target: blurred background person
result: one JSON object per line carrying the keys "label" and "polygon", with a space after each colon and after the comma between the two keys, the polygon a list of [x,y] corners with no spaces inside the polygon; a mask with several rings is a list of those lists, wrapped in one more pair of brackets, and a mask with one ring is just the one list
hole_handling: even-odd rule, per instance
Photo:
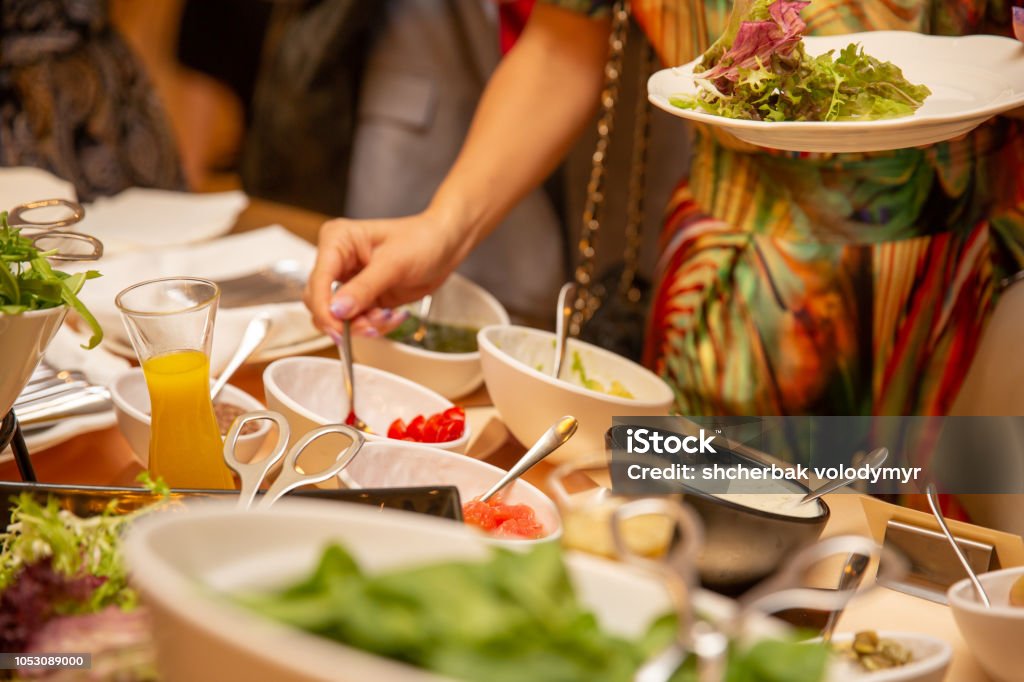
{"label": "blurred background person", "polygon": [[87,201],[134,186],[184,189],[184,180],[175,143],[160,102],[138,60],[112,26],[106,0],[4,0],[0,5],[0,164],[7,166],[31,166],[44,169],[74,184],[80,200]]}

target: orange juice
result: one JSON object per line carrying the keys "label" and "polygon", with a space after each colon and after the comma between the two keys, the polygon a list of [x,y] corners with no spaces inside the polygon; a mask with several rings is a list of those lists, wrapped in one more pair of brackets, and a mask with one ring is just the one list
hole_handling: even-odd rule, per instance
{"label": "orange juice", "polygon": [[149,468],[154,476],[161,476],[172,488],[234,488],[233,478],[223,459],[223,444],[210,396],[209,361],[202,351],[184,350],[157,355],[142,363],[151,402],[151,436],[149,452]]}

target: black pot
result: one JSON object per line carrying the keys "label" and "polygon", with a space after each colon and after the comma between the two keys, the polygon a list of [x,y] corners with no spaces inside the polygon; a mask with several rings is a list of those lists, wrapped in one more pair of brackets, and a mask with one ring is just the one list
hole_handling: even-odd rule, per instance
{"label": "black pot", "polygon": [[[681,481],[673,484],[686,490],[680,497],[697,513],[704,527],[704,544],[698,557],[698,569],[702,585],[711,590],[728,595],[740,594],[775,572],[795,551],[817,540],[829,519],[830,511],[824,501],[819,499],[821,514],[812,518],[795,517],[747,507],[706,493]],[[768,464],[742,453],[721,446],[716,443],[717,454],[680,454],[679,463],[693,465],[719,464],[723,466],[737,465],[754,468],[768,468]],[[610,453],[625,451],[627,425],[615,425],[606,432],[606,445]],[[780,492],[809,492],[808,488],[797,481],[780,482]],[[674,433],[667,430],[651,429],[667,436]]]}

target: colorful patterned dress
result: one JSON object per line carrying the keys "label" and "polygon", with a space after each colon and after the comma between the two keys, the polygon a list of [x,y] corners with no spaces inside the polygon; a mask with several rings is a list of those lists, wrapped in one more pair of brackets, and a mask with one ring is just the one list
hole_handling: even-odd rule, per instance
{"label": "colorful patterned dress", "polygon": [[[668,209],[647,344],[648,363],[675,388],[678,409],[685,414],[846,414],[943,415],[953,402],[998,297],[1001,279],[1024,268],[1024,123],[999,117],[959,140],[928,147],[869,154],[795,154],[754,148],[708,128],[697,129],[690,179],[678,186]],[[812,34],[835,34],[878,29],[895,29],[947,35],[1010,32],[1010,0],[815,0],[802,13]],[[687,0],[636,0],[632,8],[666,63],[684,63],[696,56]],[[728,0],[706,0],[709,41],[722,32],[731,4]],[[609,0],[547,0],[595,15],[608,10]]]}

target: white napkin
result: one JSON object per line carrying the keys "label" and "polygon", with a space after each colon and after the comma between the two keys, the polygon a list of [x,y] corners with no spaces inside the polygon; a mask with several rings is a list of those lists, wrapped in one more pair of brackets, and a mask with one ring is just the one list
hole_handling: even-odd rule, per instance
{"label": "white napkin", "polygon": [[247,196],[241,191],[201,194],[145,188],[130,188],[112,197],[103,197],[85,206],[85,218],[72,229],[93,235],[103,242],[107,257],[131,251],[182,245],[210,240],[227,234],[248,202]]}
{"label": "white napkin", "polygon": [[[29,167],[1,167],[0,172],[0,211],[8,211],[17,205],[32,201],[55,198],[76,200],[77,196],[73,185],[58,178],[45,170]],[[30,217],[42,219],[41,213]]]}
{"label": "white napkin", "polygon": [[[102,197],[90,204],[84,204],[85,218],[71,229],[90,234],[103,241],[107,257],[132,251],[182,245],[210,240],[228,233],[249,201],[244,192],[194,193],[135,187],[111,197]],[[56,198],[78,200],[73,185],[44,170],[30,167],[0,167],[0,210],[9,210],[19,204],[37,200]],[[64,208],[38,209],[27,217],[37,221],[64,218],[67,213]]]}
{"label": "white napkin", "polygon": [[[133,253],[103,259],[98,263],[86,264],[85,268],[99,269],[103,274],[101,278],[88,281],[81,292],[81,298],[98,319],[109,339],[103,342],[110,351],[133,354],[114,300],[121,290],[139,281],[172,276],[192,276],[221,280],[248,274],[282,260],[293,260],[310,270],[317,256],[315,247],[279,226],[272,226],[192,246]],[[301,301],[268,305],[218,310],[214,332],[211,371],[215,375],[221,371],[236,348],[249,321],[260,312],[268,311],[273,319],[273,326],[260,354],[318,338],[320,333],[313,327],[309,313]]]}

